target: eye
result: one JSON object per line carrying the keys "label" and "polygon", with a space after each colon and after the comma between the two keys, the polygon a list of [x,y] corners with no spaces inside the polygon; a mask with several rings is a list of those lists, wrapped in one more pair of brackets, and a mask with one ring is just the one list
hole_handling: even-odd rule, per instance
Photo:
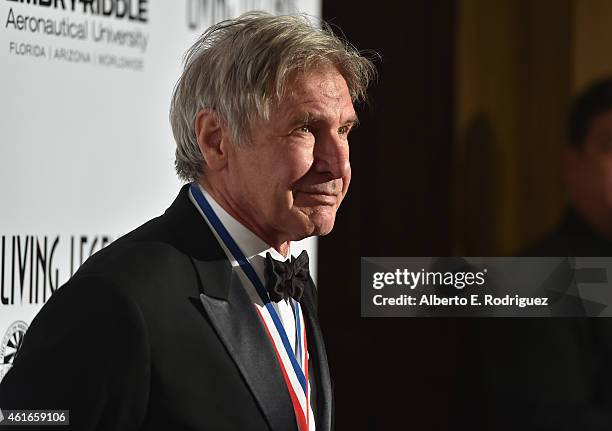
{"label": "eye", "polygon": [[312,130],[310,125],[303,125],[295,129],[296,132],[304,133],[308,134],[312,133]]}
{"label": "eye", "polygon": [[341,135],[348,135],[348,134],[350,130],[350,126],[346,125],[339,128],[338,129],[338,134]]}

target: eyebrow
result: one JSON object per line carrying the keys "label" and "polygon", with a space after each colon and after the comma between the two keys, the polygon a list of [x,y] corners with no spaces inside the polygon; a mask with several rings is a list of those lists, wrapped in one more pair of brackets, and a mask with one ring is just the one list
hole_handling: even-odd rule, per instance
{"label": "eyebrow", "polygon": [[344,125],[349,124],[353,127],[357,127],[359,124],[359,119],[356,114],[352,116],[349,119],[343,123],[346,124]]}
{"label": "eyebrow", "polygon": [[[306,112],[297,115],[293,117],[291,124],[310,124],[318,122],[323,120],[321,117],[311,112]],[[355,114],[342,123],[345,125],[349,125],[355,127],[359,124],[359,120],[356,114]]]}

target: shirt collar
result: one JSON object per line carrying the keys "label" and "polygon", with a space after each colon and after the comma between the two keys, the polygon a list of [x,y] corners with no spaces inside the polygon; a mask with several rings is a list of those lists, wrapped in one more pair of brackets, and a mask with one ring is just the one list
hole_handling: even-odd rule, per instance
{"label": "shirt collar", "polygon": [[[285,257],[247,228],[232,216],[220,205],[215,200],[199,183],[198,186],[215,213],[247,259],[254,267],[254,268],[261,278],[260,269],[263,271],[263,260],[268,252],[272,258],[283,262],[291,257],[290,242],[288,250],[287,257]],[[222,241],[217,238],[221,244],[232,266],[239,266],[238,262],[225,247]],[[201,211],[190,193],[190,198],[200,213]],[[213,231],[209,221],[203,213],[201,213]],[[263,259],[255,259],[256,255]],[[258,263],[253,265],[256,261]]]}

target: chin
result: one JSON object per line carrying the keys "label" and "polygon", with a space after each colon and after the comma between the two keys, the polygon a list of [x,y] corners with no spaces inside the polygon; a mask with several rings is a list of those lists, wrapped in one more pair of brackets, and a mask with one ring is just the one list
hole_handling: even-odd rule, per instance
{"label": "chin", "polygon": [[318,214],[314,216],[311,216],[311,220],[313,228],[312,231],[311,236],[323,236],[329,234],[332,230],[334,226],[335,221],[335,217],[331,217],[324,215],[320,215]]}
{"label": "chin", "polygon": [[331,232],[334,226],[336,210],[329,207],[315,208],[310,208],[306,209],[302,207],[297,213],[293,213],[297,216],[291,223],[287,224],[292,226],[291,230],[294,234],[292,240],[296,241],[313,236],[321,236],[326,235]]}

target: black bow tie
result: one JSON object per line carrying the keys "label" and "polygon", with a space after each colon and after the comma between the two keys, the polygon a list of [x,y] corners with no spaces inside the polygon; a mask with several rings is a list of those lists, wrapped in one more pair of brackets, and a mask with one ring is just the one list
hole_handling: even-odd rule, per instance
{"label": "black bow tie", "polygon": [[265,265],[266,288],[269,294],[271,300],[275,302],[292,297],[297,301],[301,299],[305,286],[309,279],[309,260],[307,252],[305,250],[296,258],[292,257],[290,261],[281,262],[273,259],[269,253],[266,254]]}

